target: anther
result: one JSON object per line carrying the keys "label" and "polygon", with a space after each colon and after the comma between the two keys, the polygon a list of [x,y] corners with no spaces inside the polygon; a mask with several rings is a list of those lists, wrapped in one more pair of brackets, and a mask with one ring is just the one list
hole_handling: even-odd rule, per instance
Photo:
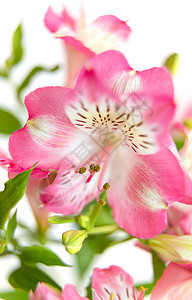
{"label": "anther", "polygon": [[101,199],[99,199],[98,203],[102,206],[106,205],[106,201]]}
{"label": "anther", "polygon": [[110,294],[110,298],[108,299],[113,300],[115,298],[115,294],[113,292]]}
{"label": "anther", "polygon": [[90,167],[90,171],[94,171],[95,165],[96,164],[91,164]]}
{"label": "anther", "polygon": [[103,186],[104,191],[105,190],[108,190],[110,187],[111,186],[107,183],[106,182]]}
{"label": "anther", "polygon": [[94,166],[94,170],[95,172],[99,172],[101,168],[99,165],[95,165],[97,166]]}
{"label": "anther", "polygon": [[82,174],[86,172],[86,167],[81,167],[78,172],[80,174]]}

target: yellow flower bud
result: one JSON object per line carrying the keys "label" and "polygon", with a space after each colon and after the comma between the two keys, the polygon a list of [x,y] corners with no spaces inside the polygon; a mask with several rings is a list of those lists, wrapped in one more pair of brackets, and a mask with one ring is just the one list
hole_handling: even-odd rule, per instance
{"label": "yellow flower bud", "polygon": [[67,252],[71,254],[75,254],[75,253],[79,252],[82,247],[84,239],[88,236],[84,230],[70,230],[65,232],[64,232],[62,236],[62,242],[64,245]]}

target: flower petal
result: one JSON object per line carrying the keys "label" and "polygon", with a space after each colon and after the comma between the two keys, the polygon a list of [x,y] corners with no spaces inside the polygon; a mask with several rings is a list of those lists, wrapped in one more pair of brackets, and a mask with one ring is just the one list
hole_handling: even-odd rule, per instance
{"label": "flower petal", "polygon": [[108,192],[108,200],[113,210],[114,218],[119,226],[125,229],[130,234],[142,238],[147,238],[152,237],[160,233],[166,227],[167,219],[167,205],[181,198],[185,194],[184,176],[177,160],[169,149],[163,148],[162,150],[152,155],[136,155],[125,152],[121,162],[118,158],[118,167],[117,164],[117,156],[114,160],[112,167],[115,171],[112,175],[112,179],[110,183],[111,187]]}
{"label": "flower petal", "polygon": [[192,272],[186,268],[183,268],[182,266],[172,263],[170,263],[165,270],[162,277],[158,280],[152,292],[151,296],[151,300],[168,300],[172,299],[177,300],[188,300],[192,298]]}
{"label": "flower petal", "polygon": [[62,295],[61,299],[64,300],[87,300],[89,299],[85,297],[81,297],[78,293],[74,285],[70,284],[66,284],[63,289],[62,291]]}
{"label": "flower petal", "polygon": [[109,268],[105,269],[103,269],[95,268],[93,273],[92,280],[92,287],[95,291],[94,292],[94,298],[95,300],[99,300],[104,299],[102,300],[115,299],[139,299],[141,300],[145,298],[143,297],[139,297],[140,293],[134,288],[133,284],[133,280],[124,270],[117,266],[110,266]]}
{"label": "flower petal", "polygon": [[39,284],[34,293],[30,292],[30,300],[61,300],[61,296],[52,288],[49,287],[43,283],[39,283]]}
{"label": "flower petal", "polygon": [[26,98],[25,103],[29,113],[29,118],[27,124],[21,129],[11,135],[9,143],[10,153],[16,163],[23,168],[30,168],[34,163],[39,162],[38,167],[45,169],[57,169],[62,160],[70,150],[74,148],[74,143],[79,143],[79,131],[70,121],[65,112],[65,108],[66,104],[73,100],[74,95],[72,91],[68,89],[60,87],[47,87],[38,89],[31,93]]}
{"label": "flower petal", "polygon": [[63,167],[62,164],[54,181],[45,188],[42,192],[40,198],[47,210],[52,212],[59,213],[66,215],[73,214],[81,211],[84,206],[88,203],[93,200],[96,195],[97,190],[96,189],[96,183],[94,179],[88,184],[85,183],[88,176],[84,175],[87,173],[82,174],[76,173],[68,167]]}

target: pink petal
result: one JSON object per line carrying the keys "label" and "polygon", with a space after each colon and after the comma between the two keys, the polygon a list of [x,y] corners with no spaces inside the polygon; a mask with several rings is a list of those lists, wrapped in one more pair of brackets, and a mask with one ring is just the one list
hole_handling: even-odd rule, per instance
{"label": "pink petal", "polygon": [[66,215],[73,214],[81,211],[84,206],[88,203],[93,200],[96,195],[96,185],[95,181],[91,181],[88,185],[85,182],[87,178],[87,175],[76,173],[72,170],[66,169],[61,166],[55,179],[52,184],[48,185],[43,191],[40,198],[47,210],[52,212],[59,213]]}
{"label": "pink petal", "polygon": [[61,296],[53,289],[47,286],[43,283],[39,283],[39,284],[34,293],[30,292],[30,300],[61,300]]}
{"label": "pink petal", "polygon": [[103,269],[95,268],[93,273],[92,280],[92,287],[95,291],[94,292],[94,299],[97,300],[107,300],[109,299],[111,294],[113,295],[114,293],[115,298],[113,299],[131,299],[135,297],[134,299],[145,299],[143,297],[139,298],[139,292],[134,288],[133,284],[133,280],[124,270],[117,266],[111,266],[107,269]]}
{"label": "pink petal", "polygon": [[37,222],[39,228],[42,232],[46,231],[49,225],[48,218],[48,211],[44,208],[42,203],[40,200],[40,195],[41,187],[43,183],[43,180],[41,179],[34,178],[30,178],[28,184],[26,194],[27,198],[29,202],[34,215]]}
{"label": "pink petal", "polygon": [[63,289],[62,291],[62,295],[61,299],[64,300],[87,300],[89,299],[85,297],[81,297],[78,293],[74,285],[70,284],[66,284]]}
{"label": "pink petal", "polygon": [[[102,32],[104,31],[108,32],[110,37],[112,38],[112,35],[115,35],[116,39],[118,39],[122,42],[124,43],[128,37],[129,37],[131,32],[131,28],[123,21],[119,19],[115,16],[111,15],[104,15],[106,16],[101,16],[96,19],[92,24],[97,26],[96,27]],[[112,47],[112,48],[106,49],[104,50],[111,50],[115,48],[116,47]]]}
{"label": "pink petal", "polygon": [[49,7],[45,15],[44,20],[46,26],[50,31],[54,33],[59,30],[63,26],[64,22],[63,18],[60,17],[56,15],[53,11],[51,7]]}
{"label": "pink petal", "polygon": [[[181,198],[185,194],[184,176],[177,160],[170,150],[165,148],[153,155],[135,155],[125,152],[121,162],[119,160],[119,171],[115,162],[112,167],[115,171],[111,183],[111,187],[108,192],[108,200],[113,210],[114,218],[119,226],[126,230],[130,234],[142,238],[147,238],[155,236],[165,229],[167,222],[167,205]],[[125,159],[129,156],[129,160]]]}
{"label": "pink petal", "polygon": [[192,235],[192,209],[188,209],[190,210],[188,211],[184,214],[183,215],[180,221],[180,225],[185,235]]}
{"label": "pink petal", "polygon": [[185,268],[179,265],[172,263],[171,262],[165,270],[162,277],[157,282],[155,287],[152,292],[151,296],[151,300],[168,300],[173,299],[184,300],[188,300],[192,298],[192,274],[191,270],[187,270],[187,268]]}
{"label": "pink petal", "polygon": [[70,147],[74,148],[73,141],[77,142],[78,131],[70,121],[65,112],[65,105],[74,99],[74,95],[71,90],[60,87],[47,87],[38,89],[31,93],[26,98],[25,103],[29,113],[29,118],[27,123],[24,128],[21,129],[12,134],[10,138],[9,145],[11,155],[18,166],[25,168],[31,167],[34,163],[39,162],[37,167],[44,169],[57,169],[62,160],[70,150]]}

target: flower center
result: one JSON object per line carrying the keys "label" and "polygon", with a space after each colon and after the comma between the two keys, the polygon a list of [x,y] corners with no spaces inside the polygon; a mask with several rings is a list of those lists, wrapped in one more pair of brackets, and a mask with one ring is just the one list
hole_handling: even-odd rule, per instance
{"label": "flower center", "polygon": [[71,104],[67,109],[67,113],[72,123],[82,131],[87,133],[96,144],[103,148],[107,146],[113,150],[120,146],[124,146],[128,147],[133,151],[139,154],[143,154],[143,152],[151,152],[155,146],[154,139],[154,133],[155,129],[145,125],[144,118],[141,114],[140,107],[131,105],[129,106],[123,102],[119,102],[109,101],[105,99],[98,104],[85,102],[80,99],[75,105]]}

